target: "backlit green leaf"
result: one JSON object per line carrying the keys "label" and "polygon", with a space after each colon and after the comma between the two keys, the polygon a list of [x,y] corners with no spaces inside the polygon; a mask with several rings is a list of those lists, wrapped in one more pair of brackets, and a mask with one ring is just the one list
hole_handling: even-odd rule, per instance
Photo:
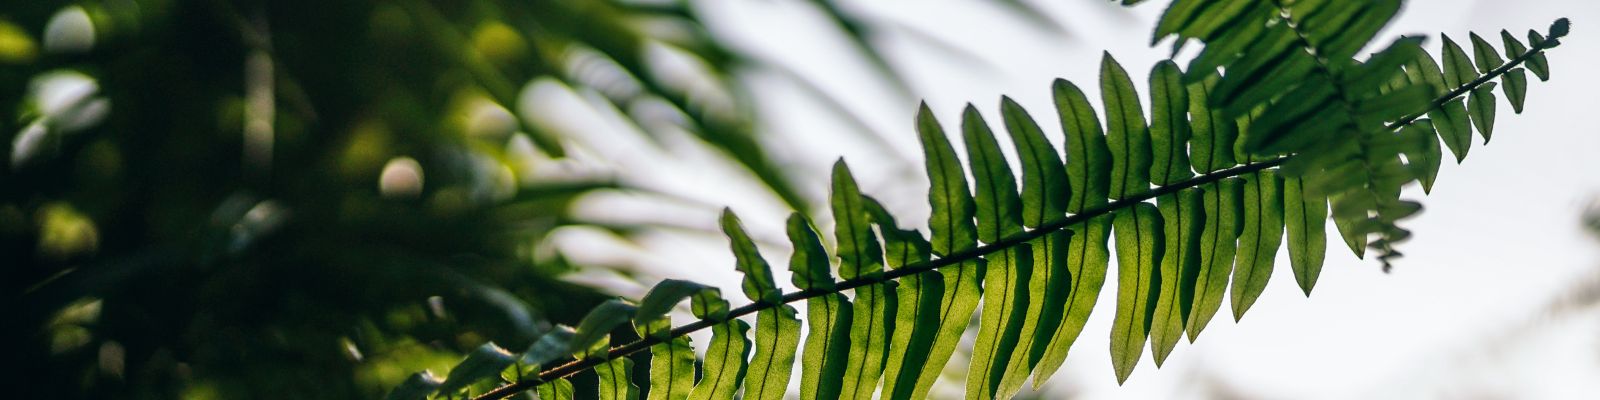
{"label": "backlit green leaf", "polygon": [[1146,126],[1142,109],[1132,82],[1124,69],[1106,52],[1101,63],[1101,88],[1107,115],[1107,130],[1106,141],[1112,156],[1112,165],[1109,192],[1111,199],[1121,199],[1147,190],[1150,182],[1151,154],[1150,136]]}
{"label": "backlit green leaf", "polygon": [[787,392],[798,345],[801,339],[800,331],[801,323],[794,308],[787,305],[783,305],[776,308],[765,309],[757,313],[754,354],[749,363],[749,368],[742,398],[754,400],[782,400]]}
{"label": "backlit green leaf", "polygon": [[1142,355],[1149,332],[1149,324],[1155,311],[1160,290],[1159,263],[1163,252],[1162,219],[1156,207],[1147,203],[1141,203],[1115,214],[1114,233],[1117,251],[1118,269],[1117,306],[1111,332],[1111,352],[1112,362],[1119,384],[1126,381]]}
{"label": "backlit green leaf", "polygon": [[595,372],[598,377],[598,389],[599,399],[606,400],[635,400],[639,398],[639,388],[633,384],[630,377],[634,362],[625,357],[619,357],[603,363],[595,367]]}
{"label": "backlit green leaf", "polygon": [[1325,222],[1327,218],[1328,206],[1327,198],[1316,191],[1307,191],[1301,178],[1291,178],[1284,181],[1284,202],[1289,254],[1295,278],[1303,292],[1309,296],[1321,271],[1326,252],[1326,243]]}
{"label": "backlit green leaf", "polygon": [[771,267],[761,255],[753,241],[743,227],[739,219],[730,208],[724,208],[720,221],[721,228],[730,240],[730,245],[736,259],[736,267],[744,276],[741,286],[744,293],[750,300],[758,302],[775,303],[780,302],[782,295],[775,285],[771,272]]}
{"label": "backlit green leaf", "polygon": [[1242,228],[1242,181],[1237,178],[1229,178],[1205,187],[1202,194],[1205,222],[1201,232],[1199,269],[1197,273],[1192,306],[1186,326],[1189,341],[1193,342],[1220,308],[1233,270],[1236,251],[1236,240]]}
{"label": "backlit green leaf", "polygon": [[1189,188],[1174,195],[1163,196],[1157,199],[1157,207],[1162,217],[1164,245],[1158,271],[1160,291],[1150,328],[1150,341],[1153,357],[1157,366],[1161,365],[1182,337],[1192,304],[1196,280],[1200,269],[1200,243],[1204,220],[1202,190]]}
{"label": "backlit green leaf", "polygon": [[1284,212],[1283,179],[1271,170],[1266,170],[1244,177],[1243,218],[1242,230],[1239,236],[1237,257],[1235,263],[1231,293],[1233,315],[1238,321],[1264,290],[1272,273],[1275,257],[1281,244],[1284,232]]}

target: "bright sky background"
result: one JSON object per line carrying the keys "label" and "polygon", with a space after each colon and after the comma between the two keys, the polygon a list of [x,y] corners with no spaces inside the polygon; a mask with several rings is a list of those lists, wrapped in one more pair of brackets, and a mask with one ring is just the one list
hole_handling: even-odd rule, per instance
{"label": "bright sky background", "polygon": [[[1549,54],[1552,82],[1531,81],[1524,115],[1514,115],[1502,98],[1492,145],[1476,144],[1464,165],[1446,164],[1422,215],[1404,224],[1416,234],[1392,274],[1383,274],[1375,261],[1358,261],[1337,239],[1329,244],[1329,260],[1310,300],[1300,293],[1281,253],[1271,285],[1241,323],[1233,324],[1227,306],[1194,345],[1181,344],[1159,371],[1146,356],[1126,385],[1117,386],[1110,364],[1107,335],[1114,307],[1115,266],[1097,308],[1047,398],[1073,393],[1088,398],[1591,398],[1600,388],[1600,309],[1554,312],[1550,305],[1600,276],[1600,244],[1582,229],[1578,218],[1600,191],[1600,135],[1593,123],[1600,83],[1589,70],[1600,61],[1600,5],[1590,0],[1413,0],[1383,35],[1448,33],[1462,43],[1473,30],[1497,43],[1502,27],[1521,37],[1529,27],[1542,32],[1558,16],[1573,19],[1572,35]],[[1059,146],[1060,137],[1048,91],[1051,79],[1062,77],[1079,83],[1095,100],[1099,54],[1109,49],[1143,88],[1149,67],[1166,55],[1167,44],[1148,47],[1149,34],[1166,0],[1127,9],[1100,0],[1036,1],[1066,32],[1053,33],[979,1],[903,1],[849,1],[852,10],[890,27],[880,39],[891,59],[947,126],[954,126],[962,104],[973,101],[998,128],[998,97],[1007,93],[1028,108]],[[815,199],[824,198],[829,164],[842,155],[852,164],[866,192],[885,201],[904,224],[926,225],[926,184],[912,126],[915,101],[895,96],[804,1],[706,1],[715,31],[737,38],[736,43],[809,78],[852,108],[890,146],[877,146],[778,72],[752,74],[759,109],[768,119],[763,138]],[[553,123],[596,127],[585,141],[625,179],[687,198],[685,204],[650,203],[631,196],[609,196],[589,203],[584,212],[598,217],[640,218],[710,229],[718,206],[731,205],[766,248],[767,257],[781,268],[787,256],[781,224],[788,210],[714,153],[680,135],[662,135],[662,147],[653,146],[582,106],[582,95],[563,94],[542,101],[576,110]],[[739,280],[722,237],[666,229],[628,245],[591,232],[567,232],[562,241],[581,261],[638,264],[646,282],[668,276],[719,284],[734,298]],[[646,287],[592,274],[577,279],[610,282],[619,294],[637,298]],[[1437,56],[1440,42],[1431,39],[1427,46]],[[929,35],[958,49],[932,44]]]}

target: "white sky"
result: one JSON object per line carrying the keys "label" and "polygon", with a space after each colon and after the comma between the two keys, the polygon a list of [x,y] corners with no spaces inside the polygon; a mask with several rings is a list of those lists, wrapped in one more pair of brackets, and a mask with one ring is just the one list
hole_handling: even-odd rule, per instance
{"label": "white sky", "polygon": [[[1404,224],[1416,233],[1392,274],[1381,273],[1376,262],[1356,260],[1338,240],[1329,243],[1329,258],[1311,299],[1301,295],[1281,253],[1271,286],[1237,326],[1225,308],[1196,344],[1181,344],[1159,371],[1148,355],[1125,385],[1117,387],[1110,363],[1107,336],[1114,307],[1115,267],[1097,308],[1047,398],[1072,393],[1088,398],[1461,398],[1588,398],[1600,388],[1600,316],[1590,307],[1575,317],[1547,312],[1545,306],[1595,275],[1600,246],[1579,227],[1579,214],[1600,191],[1600,131],[1585,122],[1596,110],[1600,82],[1588,70],[1600,62],[1600,35],[1589,22],[1600,21],[1600,5],[1590,0],[1413,0],[1384,35],[1445,32],[1465,44],[1468,30],[1479,32],[1496,44],[1499,29],[1543,31],[1558,16],[1573,19],[1572,35],[1550,54],[1552,82],[1531,80],[1525,113],[1516,116],[1502,99],[1493,145],[1476,144],[1464,166],[1446,164],[1422,215]],[[1037,1],[1067,32],[1065,39],[977,1],[857,1],[850,8],[873,20],[918,31],[890,27],[879,42],[947,126],[954,126],[962,104],[972,101],[997,125],[998,95],[1008,94],[1027,107],[1048,132],[1059,132],[1048,93],[1050,81],[1058,76],[1080,83],[1094,100],[1100,51],[1109,49],[1142,87],[1149,67],[1166,55],[1166,44],[1148,47],[1149,32],[1167,1],[1155,1],[1129,10],[1101,1]],[[841,97],[893,148],[876,147],[779,74],[752,75],[760,110],[768,119],[764,139],[814,199],[823,197],[829,163],[842,155],[852,164],[866,192],[884,200],[904,224],[924,224],[926,184],[911,122],[916,102],[894,96],[847,48],[839,35],[820,28],[820,16],[800,1],[705,0],[716,29],[749,50],[789,66]],[[758,239],[768,241],[767,257],[781,270],[787,257],[781,225],[787,211],[741,172],[727,168],[720,156],[678,135],[663,135],[666,152],[591,113],[573,112],[554,123],[602,126],[584,141],[626,178],[709,205],[732,205]],[[562,241],[583,261],[641,263],[641,273],[720,284],[735,298],[739,281],[723,238],[664,230],[630,246],[584,232],[570,232]],[[611,196],[589,203],[585,212],[610,219],[639,217],[702,228],[714,227],[716,207],[690,204],[661,205],[626,196]],[[921,38],[932,35],[982,60],[977,62]],[[622,294],[636,296],[644,289],[613,279]],[[578,97],[549,95],[551,104],[573,106]],[[1437,55],[1437,40],[1427,45]]]}

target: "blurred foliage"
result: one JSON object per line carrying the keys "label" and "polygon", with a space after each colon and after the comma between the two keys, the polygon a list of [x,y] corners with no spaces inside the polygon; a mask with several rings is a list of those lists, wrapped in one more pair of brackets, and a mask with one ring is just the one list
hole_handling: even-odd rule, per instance
{"label": "blurred foliage", "polygon": [[[802,209],[803,201],[756,143],[733,71],[748,62],[709,35],[687,4],[668,1],[251,1],[104,0],[7,2],[0,10],[0,138],[6,150],[0,174],[0,288],[10,315],[3,334],[12,396],[33,398],[378,398],[413,370],[444,367],[487,340],[521,347],[556,322],[573,323],[605,296],[555,277],[574,268],[544,239],[558,227],[583,223],[568,207],[584,193],[630,189],[606,177],[576,177],[556,172],[575,132],[553,132],[526,111],[529,82],[551,81],[601,94],[637,125],[683,129],[744,166],[789,204]],[[690,74],[658,68],[664,58],[696,66]]]}

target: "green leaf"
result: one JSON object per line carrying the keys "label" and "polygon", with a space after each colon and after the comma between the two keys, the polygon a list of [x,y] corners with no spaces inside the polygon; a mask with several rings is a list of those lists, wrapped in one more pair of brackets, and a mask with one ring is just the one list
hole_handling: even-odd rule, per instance
{"label": "green leaf", "polygon": [[1479,35],[1475,33],[1470,33],[1470,39],[1473,45],[1474,51],[1474,57],[1478,71],[1482,74],[1488,74],[1494,69],[1504,64],[1505,60],[1501,58],[1496,49]]}
{"label": "green leaf", "polygon": [[802,355],[802,364],[807,370],[801,374],[801,399],[835,399],[840,397],[850,346],[850,322],[852,318],[850,303],[842,294],[833,293],[807,299],[807,320],[809,329]]}
{"label": "green leaf", "polygon": [[[1065,315],[1065,307],[1070,295],[1070,277],[1065,269],[1065,248],[1070,231],[1058,231],[1030,242],[1031,275],[1018,277],[1026,280],[1027,299],[1018,298],[1028,304],[1022,315],[1020,334],[994,393],[997,398],[1010,398],[1021,390],[1037,359],[1032,357],[1034,347],[1044,348]],[[1061,159],[1038,126],[1022,107],[1007,97],[1003,97],[1001,107],[1005,124],[1019,155],[1023,173],[1022,198],[1022,220],[1024,227],[1037,228],[1048,220],[1064,215],[1070,198],[1070,189]]]}
{"label": "green leaf", "polygon": [[781,400],[785,396],[790,378],[795,356],[801,337],[800,333],[801,323],[794,308],[787,305],[782,305],[776,308],[764,309],[757,313],[754,356],[750,360],[748,373],[742,398],[754,400]]}
{"label": "green leaf", "polygon": [[1200,248],[1204,219],[1201,189],[1190,188],[1173,195],[1162,196],[1156,200],[1163,222],[1164,251],[1160,259],[1159,278],[1159,296],[1150,328],[1150,343],[1156,366],[1160,367],[1182,337],[1192,304],[1196,280],[1200,269]]}
{"label": "green leaf", "polygon": [[682,300],[714,288],[690,281],[671,279],[665,279],[658,283],[641,299],[633,317],[633,322],[642,337],[658,337],[665,338],[670,332],[670,325],[664,325],[659,323]]}
{"label": "green leaf", "polygon": [[636,307],[621,300],[613,299],[605,302],[590,311],[579,324],[575,334],[567,349],[569,353],[578,355],[578,358],[606,357],[607,338],[611,331],[617,326],[627,322],[633,317]]}
{"label": "green leaf", "polygon": [[1429,118],[1434,121],[1434,125],[1440,137],[1455,156],[1458,162],[1463,161],[1471,147],[1471,128],[1468,113],[1464,99],[1457,98],[1433,110],[1428,113]]}
{"label": "green leaf", "polygon": [[1414,136],[1419,144],[1405,153],[1407,160],[1412,167],[1425,193],[1431,193],[1431,189],[1436,181],[1442,158],[1442,154],[1437,133],[1431,120],[1427,119],[1420,119],[1402,129],[1401,136]]}
{"label": "green leaf", "polygon": [[514,363],[515,357],[509,352],[491,342],[479,346],[451,369],[443,383],[439,384],[439,393],[453,393],[462,388],[485,379],[498,376],[502,370]]}
{"label": "green leaf", "polygon": [[[899,285],[896,292],[895,326],[902,329],[894,329],[890,338],[884,371],[883,387],[881,397],[885,399],[905,399],[910,397],[939,327],[940,295],[943,291],[942,275],[937,274],[914,274],[898,279]],[[925,262],[931,258],[931,246],[914,230],[901,230],[893,217],[877,200],[865,197],[866,208],[884,237],[887,263],[890,268],[899,268],[909,264]]]}
{"label": "green leaf", "polygon": [[1117,307],[1111,334],[1111,352],[1112,362],[1119,384],[1125,382],[1142,355],[1149,332],[1149,324],[1155,311],[1161,284],[1158,268],[1163,251],[1162,219],[1156,207],[1147,203],[1139,203],[1128,209],[1121,210],[1115,214],[1114,229],[1118,263]]}
{"label": "green leaf", "polygon": [[634,363],[626,357],[618,357],[595,366],[595,372],[598,377],[598,389],[599,399],[606,400],[635,400],[639,398],[639,389],[630,378]]}
{"label": "green leaf", "polygon": [[729,238],[731,248],[736,258],[736,267],[744,276],[741,287],[746,296],[752,301],[772,304],[781,303],[782,293],[776,286],[771,273],[771,267],[761,255],[754,242],[745,230],[736,214],[729,208],[724,208],[720,221],[721,228]]}
{"label": "green leaf", "polygon": [[1416,52],[1417,56],[1412,62],[1407,65],[1406,72],[1409,79],[1414,83],[1422,83],[1430,85],[1434,87],[1434,94],[1439,95],[1444,94],[1456,88],[1457,87],[1447,85],[1445,78],[1437,62],[1431,55],[1424,51]]}
{"label": "green leaf", "polygon": [[1521,114],[1525,103],[1527,83],[1526,79],[1525,69],[1519,67],[1509,70],[1502,78],[1502,89],[1508,100],[1511,103],[1514,113]]}
{"label": "green leaf", "polygon": [[1487,82],[1471,91],[1468,103],[1469,116],[1473,125],[1482,136],[1487,144],[1491,137],[1496,111],[1495,96],[1493,92],[1496,83]]}
{"label": "green leaf", "polygon": [[1112,155],[1111,178],[1109,192],[1112,199],[1121,199],[1147,190],[1150,182],[1149,172],[1152,164],[1150,138],[1136,91],[1127,73],[1108,53],[1104,53],[1101,66],[1101,88],[1106,110],[1108,130],[1106,140]]}
{"label": "green leaf", "polygon": [[1080,213],[1090,208],[1106,204],[1109,193],[1112,160],[1108,145],[1095,110],[1082,91],[1069,81],[1058,79],[1053,82],[1053,95],[1065,136],[1065,164],[1071,196],[1066,210],[1071,213]]}
{"label": "green leaf", "polygon": [[651,400],[682,400],[687,398],[694,385],[696,356],[687,336],[681,336],[651,347],[650,383],[647,398]]}
{"label": "green leaf", "polygon": [[557,380],[537,386],[535,390],[540,400],[570,400],[574,399],[573,387],[569,381],[565,379],[557,379]]}
{"label": "green leaf", "polygon": [[829,270],[830,265],[826,251],[823,247],[810,221],[799,213],[792,213],[787,221],[786,232],[794,250],[790,260],[791,280],[796,287],[802,290],[828,290],[834,287],[834,280]]}
{"label": "green leaf", "polygon": [[1264,170],[1245,177],[1243,203],[1243,228],[1238,240],[1238,251],[1235,263],[1231,293],[1233,314],[1237,322],[1265,289],[1273,269],[1274,259],[1284,235],[1284,213],[1283,180],[1273,170]]}
{"label": "green leaf", "polygon": [[[1027,305],[1027,283],[1022,277],[1032,275],[1031,251],[1020,246],[990,254],[987,258],[986,274],[983,279],[984,305],[980,314],[979,331],[969,367],[966,398],[993,398],[1020,335],[1022,321]],[[969,105],[963,112],[963,136],[974,176],[977,230],[980,241],[991,243],[1021,232],[1021,203],[1012,173],[991,130],[976,109]]]}
{"label": "green leaf", "polygon": [[746,361],[750,352],[750,342],[747,336],[749,325],[742,320],[735,319],[713,325],[711,342],[704,357],[701,378],[689,393],[688,400],[729,400],[733,399],[745,377],[747,365]]}
{"label": "green leaf", "polygon": [[[976,245],[977,232],[973,222],[975,209],[960,162],[939,124],[925,104],[920,108],[917,118],[918,135],[922,143],[930,183],[929,200],[932,210],[929,221],[932,249],[935,254],[945,256],[973,249]],[[924,399],[956,348],[981,297],[979,277],[984,271],[980,261],[969,261],[956,266],[943,267],[938,271],[945,285],[940,299],[939,330],[929,351],[927,360],[921,368],[907,398]]]}
{"label": "green leaf", "polygon": [[1151,99],[1151,122],[1149,130],[1153,159],[1150,174],[1151,183],[1160,186],[1173,184],[1194,176],[1191,172],[1187,146],[1190,140],[1190,127],[1188,121],[1189,100],[1186,87],[1181,81],[1182,73],[1176,64],[1170,60],[1164,60],[1155,66],[1150,75]]}
{"label": "green leaf", "polygon": [[564,358],[570,355],[570,345],[576,333],[572,328],[558,324],[550,331],[539,337],[520,357],[519,363],[537,368],[549,362]]}
{"label": "green leaf", "polygon": [[[1525,63],[1529,71],[1533,72],[1541,81],[1549,81],[1549,76],[1548,61],[1544,53],[1540,51],[1529,56]],[[1544,37],[1534,30],[1529,30],[1528,35],[1530,45],[1538,46],[1546,41]]]}
{"label": "green leaf", "polygon": [[1099,296],[1104,283],[1110,257],[1107,245],[1111,235],[1112,216],[1105,215],[1068,227],[1073,233],[1068,240],[1065,253],[1065,270],[1071,286],[1068,302],[1065,306],[1066,317],[1053,332],[1049,332],[1052,338],[1044,348],[1036,345],[1032,351],[1031,358],[1036,359],[1033,383],[1036,390],[1046,382],[1060,367],[1068,355],[1070,348],[1083,329]]}
{"label": "green leaf", "polygon": [[871,400],[885,364],[889,339],[893,335],[897,301],[894,290],[897,285],[892,281],[856,288],[850,328],[850,347],[842,387],[841,399],[856,399]]}
{"label": "green leaf", "polygon": [[1211,92],[1220,77],[1213,73],[1201,81],[1187,85],[1189,103],[1188,110],[1193,133],[1190,142],[1191,163],[1194,171],[1201,173],[1209,173],[1236,165],[1232,148],[1237,136],[1236,126],[1218,111],[1210,108],[1207,102]]}
{"label": "green leaf", "polygon": [[1287,227],[1288,248],[1292,267],[1296,281],[1305,294],[1309,296],[1321,271],[1326,252],[1326,241],[1325,224],[1328,214],[1328,202],[1326,196],[1306,189],[1303,180],[1299,178],[1285,179],[1284,188],[1285,219]]}
{"label": "green leaf", "polygon": [[1201,233],[1199,270],[1196,279],[1192,306],[1186,326],[1189,341],[1193,342],[1220,308],[1233,270],[1237,238],[1242,228],[1242,181],[1237,178],[1228,178],[1207,186],[1202,193],[1205,222]]}
{"label": "green leaf", "polygon": [[838,245],[839,269],[839,276],[847,280],[876,275],[882,271],[882,251],[875,236],[870,227],[870,217],[862,204],[862,197],[858,187],[846,163],[841,157],[834,165],[831,204],[836,221],[835,232]]}
{"label": "green leaf", "polygon": [[1446,35],[1442,35],[1444,56],[1443,64],[1444,70],[1444,78],[1448,89],[1457,88],[1476,79],[1478,75],[1474,69],[1472,61],[1460,46]]}
{"label": "green leaf", "polygon": [[427,370],[412,375],[391,391],[385,398],[387,400],[425,400],[437,390],[441,383],[440,379]]}

